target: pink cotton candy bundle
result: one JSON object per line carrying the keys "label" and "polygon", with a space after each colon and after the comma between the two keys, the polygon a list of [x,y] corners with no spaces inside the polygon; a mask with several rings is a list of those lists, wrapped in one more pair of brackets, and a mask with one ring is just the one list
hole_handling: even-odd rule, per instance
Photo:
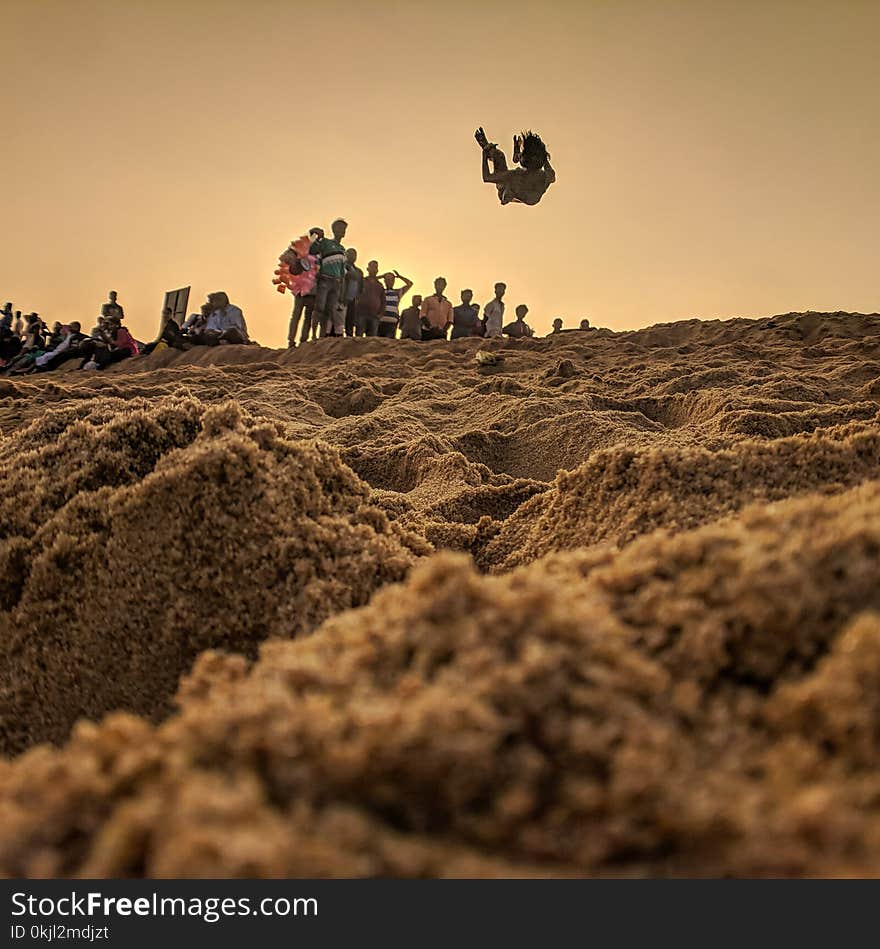
{"label": "pink cotton candy bundle", "polygon": [[315,286],[317,280],[318,262],[315,255],[307,255],[299,259],[298,263],[302,269],[300,273],[292,274],[290,285],[292,292],[297,295],[303,296],[308,295],[314,292]]}
{"label": "pink cotton candy bundle", "polygon": [[291,284],[294,275],[290,271],[289,264],[281,260],[278,268],[274,272],[273,284],[275,285],[278,292],[283,294],[287,290],[293,291]]}
{"label": "pink cotton candy bundle", "polygon": [[283,293],[286,289],[296,295],[303,296],[313,293],[317,279],[318,261],[316,257],[308,253],[311,243],[308,236],[303,236],[292,242],[289,248],[279,260],[279,267],[275,271],[274,283],[278,292]]}

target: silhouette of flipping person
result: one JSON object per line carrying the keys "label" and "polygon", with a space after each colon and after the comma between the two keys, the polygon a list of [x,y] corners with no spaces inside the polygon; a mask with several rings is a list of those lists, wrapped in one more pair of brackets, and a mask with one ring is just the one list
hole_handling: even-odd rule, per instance
{"label": "silhouette of flipping person", "polygon": [[556,181],[556,175],[549,161],[549,155],[540,136],[530,131],[514,137],[513,163],[522,167],[509,169],[504,153],[493,143],[489,143],[482,127],[475,132],[475,137],[482,150],[482,176],[484,182],[496,184],[501,205],[514,202],[533,206],[538,204],[550,185]]}

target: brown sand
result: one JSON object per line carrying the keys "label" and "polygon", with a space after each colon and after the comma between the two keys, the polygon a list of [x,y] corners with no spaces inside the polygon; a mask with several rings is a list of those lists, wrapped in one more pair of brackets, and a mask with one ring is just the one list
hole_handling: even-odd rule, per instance
{"label": "brown sand", "polygon": [[[0,764],[0,873],[8,875],[141,875],[880,874],[880,427],[880,317],[794,313],[768,322],[679,323],[626,334],[599,331],[517,343],[414,344],[339,340],[284,354],[254,348],[160,354],[99,375],[65,374],[0,382],[0,559],[0,739],[11,754],[42,740],[56,741]],[[480,368],[476,348],[495,350],[503,361]],[[178,712],[168,711],[179,675]]]}

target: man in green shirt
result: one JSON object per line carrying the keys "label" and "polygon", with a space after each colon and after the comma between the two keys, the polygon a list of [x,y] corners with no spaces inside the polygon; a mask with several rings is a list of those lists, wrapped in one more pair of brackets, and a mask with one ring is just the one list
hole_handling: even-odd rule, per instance
{"label": "man in green shirt", "polygon": [[337,305],[341,302],[341,293],[346,263],[345,249],[340,241],[346,236],[347,222],[341,218],[334,221],[331,226],[333,238],[322,237],[311,244],[310,253],[320,258],[320,265],[317,283],[315,303],[315,319],[318,325],[323,327],[324,335],[337,335],[334,330],[337,321],[335,317]]}

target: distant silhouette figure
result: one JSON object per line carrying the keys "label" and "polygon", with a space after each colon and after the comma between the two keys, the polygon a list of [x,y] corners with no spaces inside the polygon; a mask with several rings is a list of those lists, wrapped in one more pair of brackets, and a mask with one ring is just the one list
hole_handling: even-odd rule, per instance
{"label": "distant silhouette figure", "polygon": [[360,294],[356,302],[356,323],[359,335],[368,336],[378,336],[379,319],[385,309],[385,289],[384,285],[378,276],[379,266],[378,261],[370,260],[367,266],[367,274],[362,284]]}
{"label": "distant silhouette figure", "polygon": [[502,331],[505,306],[503,300],[506,290],[506,283],[500,282],[495,284],[495,298],[484,307],[483,314],[483,335],[491,339],[502,336]]}
{"label": "distant silhouette figure", "polygon": [[443,277],[439,277],[434,281],[435,293],[422,301],[421,314],[423,329],[422,340],[429,340],[446,339],[448,330],[453,324],[453,308],[451,302],[444,296],[448,281]]}
{"label": "distant silhouette figure", "polygon": [[[383,278],[385,286],[385,303],[383,312],[379,319],[378,336],[388,338],[395,338],[399,319],[399,306],[400,302],[413,286],[413,282],[396,271],[386,273]],[[396,279],[403,281],[403,287],[395,288]]]}
{"label": "distant silhouette figure", "polygon": [[510,203],[521,203],[532,206],[538,204],[550,185],[556,181],[556,175],[549,161],[550,157],[540,136],[530,131],[514,137],[513,164],[522,167],[509,169],[504,154],[495,143],[489,143],[482,126],[475,132],[475,138],[482,150],[482,174],[484,182],[496,184],[500,202],[504,205]]}
{"label": "distant silhouette figure", "polygon": [[416,340],[421,341],[423,328],[422,325],[420,312],[423,299],[422,295],[414,295],[412,299],[412,305],[402,312],[400,320],[401,339]]}
{"label": "distant silhouette figure", "polygon": [[341,242],[345,237],[348,225],[344,219],[338,218],[331,224],[332,238],[322,237],[314,241],[309,249],[309,253],[320,259],[313,318],[326,335],[342,335],[344,331],[344,313],[341,322],[341,327],[336,313],[337,305],[341,301],[346,264],[345,249]]}
{"label": "distant silhouette figure", "polygon": [[350,337],[363,335],[357,317],[358,299],[363,289],[365,277],[364,272],[356,266],[357,252],[356,248],[348,247],[346,251],[346,273],[343,285],[342,300],[345,307],[345,335]]}
{"label": "distant silhouette figure", "polygon": [[461,305],[453,307],[453,325],[450,339],[457,339],[483,335],[483,327],[479,317],[480,309],[479,305],[472,303],[473,291],[465,288],[461,293]]}
{"label": "distant silhouette figure", "polygon": [[117,291],[111,290],[108,295],[108,302],[103,304],[101,308],[101,314],[107,318],[115,318],[124,319],[124,309],[117,301]]}
{"label": "distant silhouette figure", "polygon": [[524,338],[533,336],[533,330],[525,322],[525,318],[528,312],[528,307],[524,304],[520,304],[516,309],[516,320],[503,327],[502,333],[511,338]]}

